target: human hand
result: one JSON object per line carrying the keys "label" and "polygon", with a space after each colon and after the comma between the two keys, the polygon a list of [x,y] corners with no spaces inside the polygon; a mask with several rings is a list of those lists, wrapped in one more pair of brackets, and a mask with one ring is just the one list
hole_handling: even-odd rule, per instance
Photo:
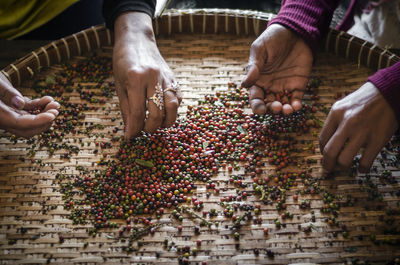
{"label": "human hand", "polygon": [[395,116],[394,111],[376,87],[372,83],[367,82],[357,90],[344,98],[336,102],[332,107],[320,135],[320,148],[323,155],[323,167],[328,171],[333,171],[336,165],[341,169],[348,169],[352,164],[354,157],[363,146],[364,148],[359,165],[359,171],[364,173],[368,172],[374,160],[382,148],[396,131],[399,125]]}
{"label": "human hand", "polygon": [[[312,53],[309,47],[303,40],[290,30],[279,24],[272,24],[252,43],[248,65],[248,72],[242,83],[242,86],[250,89],[250,104],[253,112],[260,115],[265,114],[268,107],[275,113],[283,112],[285,114],[289,114],[302,108],[301,102],[306,88],[311,71],[313,59]],[[286,89],[288,96],[283,95]],[[281,98],[277,98],[278,94]]]}
{"label": "human hand", "polygon": [[[113,68],[117,93],[119,98],[121,110],[125,127],[125,137],[128,139],[135,136],[143,129],[147,132],[154,132],[157,128],[170,126],[175,122],[177,115],[177,111],[181,101],[181,95],[179,87],[176,82],[173,73],[161,55],[157,47],[152,26],[152,20],[147,14],[140,12],[130,12],[120,15],[115,23],[115,42],[113,56]],[[158,84],[161,89],[159,98],[156,93],[155,95]],[[163,107],[160,109],[155,102],[158,98]],[[148,110],[148,117],[145,116]]]}
{"label": "human hand", "polygon": [[60,106],[52,97],[46,96],[39,99],[30,100],[30,99],[21,95],[1,73],[0,76],[0,128],[10,132],[18,136],[29,137],[40,133],[48,129],[58,114],[58,110]]}

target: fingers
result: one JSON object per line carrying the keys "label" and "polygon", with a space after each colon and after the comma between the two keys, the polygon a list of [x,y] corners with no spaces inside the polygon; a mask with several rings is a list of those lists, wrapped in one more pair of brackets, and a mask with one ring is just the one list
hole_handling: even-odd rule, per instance
{"label": "fingers", "polygon": [[164,95],[165,111],[165,116],[164,120],[162,124],[163,127],[168,127],[172,125],[175,121],[176,120],[179,106],[182,99],[180,92],[180,89],[178,84],[173,82],[171,85],[165,85]]}
{"label": "fingers", "polygon": [[36,128],[43,127],[50,125],[51,125],[51,123],[56,117],[53,113],[49,112],[44,112],[46,113],[41,113],[37,115],[26,114],[22,115],[15,115],[14,114],[15,118],[10,124],[10,128],[16,129],[19,130],[28,130],[32,128]]}
{"label": "fingers", "polygon": [[[37,98],[32,100],[28,98],[25,97],[25,103],[24,110],[30,111],[33,110],[38,109],[36,108],[44,109],[48,106],[47,105],[53,102],[56,102],[51,96],[43,96],[45,97]],[[50,105],[53,106],[53,105],[54,104]],[[59,107],[59,105],[57,102],[58,105]]]}
{"label": "fingers", "polygon": [[354,157],[358,154],[357,153],[365,142],[364,136],[363,138],[362,135],[353,135],[353,136],[349,138],[347,142],[338,156],[337,160],[337,164],[341,170],[346,170],[350,168],[353,162]]}
{"label": "fingers", "polygon": [[182,94],[181,89],[178,83],[175,81],[176,92],[176,96],[178,100],[179,105],[181,104],[182,100]]}
{"label": "fingers", "polygon": [[129,70],[127,84],[125,84],[126,89],[128,98],[127,102],[129,106],[123,106],[128,114],[127,116],[125,125],[126,127],[125,138],[129,139],[136,136],[144,127],[144,123],[146,116],[146,91],[147,83],[146,78],[143,78],[143,74],[144,73],[132,70]]}
{"label": "fingers", "polygon": [[304,93],[304,92],[299,90],[295,90],[294,92],[293,90],[290,100],[290,105],[289,103],[283,104],[282,109],[281,107],[283,115],[288,115],[294,113],[292,112],[299,111],[302,107],[302,103],[301,103]]}
{"label": "fingers", "polygon": [[284,104],[282,107],[282,112],[284,115],[288,115],[293,113],[294,111],[293,107],[289,104]]}
{"label": "fingers", "polygon": [[[167,127],[172,125],[175,121],[177,117],[177,111],[182,98],[180,89],[175,81],[168,82],[168,86],[164,81],[162,89],[159,81],[160,75],[160,71],[154,68],[149,68],[140,70],[133,69],[127,71],[127,80],[123,83],[117,83],[117,90],[122,114],[125,125],[125,137],[128,139],[136,136],[140,131],[153,132],[158,128],[162,126]],[[161,78],[165,80],[169,78]]]}
{"label": "fingers", "polygon": [[127,130],[127,126],[130,109],[129,104],[129,100],[128,95],[126,89],[122,88],[120,84],[116,83],[117,93],[119,99],[119,103],[123,120],[125,127],[125,133]]}
{"label": "fingers", "polygon": [[250,86],[254,85],[259,77],[260,73],[260,68],[255,64],[249,64],[247,68],[247,73],[243,81],[242,82],[242,86],[246,88],[250,87]]}
{"label": "fingers", "polygon": [[332,136],[324,147],[322,152],[323,154],[323,168],[329,172],[333,170],[335,167],[339,154],[344,147],[344,146],[348,139],[348,135],[347,131],[342,128],[344,127],[339,127],[337,131]]}
{"label": "fingers", "polygon": [[[19,124],[24,124],[28,119],[28,123],[32,122],[36,124],[42,124],[35,127],[29,127],[25,129],[14,129],[10,128],[9,131],[14,134],[23,137],[27,138],[41,133],[47,130],[51,127],[52,123],[52,122],[55,118],[55,116],[50,114],[53,114],[49,112],[50,113],[42,113],[38,115],[29,115],[30,116],[35,116],[37,117],[32,119],[27,117],[20,118]],[[27,115],[23,115],[23,116],[27,116]]]}
{"label": "fingers", "polygon": [[266,106],[264,102],[264,90],[261,88],[257,86],[251,86],[249,91],[250,93],[249,97],[250,103],[250,105],[252,109],[255,114],[261,115],[265,114],[267,110]]}
{"label": "fingers", "polygon": [[302,101],[304,94],[304,92],[302,91],[296,90],[292,92],[292,93],[291,103],[290,104],[294,111],[299,111],[302,107]]}
{"label": "fingers", "polygon": [[163,89],[158,81],[157,82],[149,83],[147,96],[148,100],[147,109],[148,107],[148,116],[145,123],[144,130],[147,132],[153,132],[162,125],[165,105],[164,102],[164,96]]}
{"label": "fingers", "polygon": [[266,60],[267,56],[264,45],[262,39],[261,35],[257,40],[253,42],[250,49],[250,53],[249,60],[247,68],[247,73],[243,81],[242,82],[242,86],[248,88],[255,84],[260,74],[260,70]]}
{"label": "fingers", "polygon": [[373,163],[373,162],[379,153],[382,148],[378,144],[378,146],[373,143],[369,142],[363,152],[362,156],[359,163],[359,171],[362,173],[368,173]]}
{"label": "fingers", "polygon": [[59,112],[60,104],[51,97],[49,96],[44,96],[44,97],[37,99],[35,99],[31,100],[27,98],[25,99],[25,103],[24,110],[29,111],[36,110],[34,109],[39,109],[43,110],[40,112],[45,113],[50,113],[56,116],[60,113]]}
{"label": "fingers", "polygon": [[176,121],[179,104],[179,100],[178,99],[173,92],[169,91],[164,93],[165,107],[165,111],[166,113],[165,118],[162,124],[163,127],[168,127],[172,125]]}
{"label": "fingers", "polygon": [[24,98],[20,92],[13,87],[10,83],[6,81],[4,77],[0,78],[0,100],[4,102],[6,105],[11,106],[17,109],[23,109],[25,104],[25,102]]}
{"label": "fingers", "polygon": [[46,111],[55,110],[59,110],[60,106],[61,105],[57,102],[55,101],[51,101],[53,102],[48,103],[45,107],[43,111],[46,112]]}
{"label": "fingers", "polygon": [[0,102],[0,127],[19,136],[28,137],[38,134],[48,129],[58,114],[58,110],[50,110],[47,112],[41,113],[37,115],[27,114],[28,113],[23,114],[19,113],[14,109],[9,107],[2,102]]}
{"label": "fingers", "polygon": [[50,109],[45,112],[50,113],[54,115],[55,117],[58,116],[59,112],[57,109]]}
{"label": "fingers", "polygon": [[292,113],[301,109],[302,105],[301,101],[304,93],[303,91],[293,91],[290,100],[290,105],[289,100],[285,95],[281,100],[278,95],[277,98],[274,93],[269,93],[259,86],[252,86],[250,89],[250,104],[253,112],[260,115],[265,114],[268,108],[270,109],[272,113],[277,114],[281,112],[285,115],[288,115]]}
{"label": "fingers", "polygon": [[281,102],[279,101],[275,101],[271,103],[270,108],[272,112],[272,113],[277,114],[281,112],[283,108],[283,106]]}
{"label": "fingers", "polygon": [[327,118],[321,131],[319,139],[319,144],[321,153],[325,152],[324,151],[325,146],[328,142],[332,136],[335,132],[338,126],[338,123],[335,118],[332,109],[330,113],[329,113]]}

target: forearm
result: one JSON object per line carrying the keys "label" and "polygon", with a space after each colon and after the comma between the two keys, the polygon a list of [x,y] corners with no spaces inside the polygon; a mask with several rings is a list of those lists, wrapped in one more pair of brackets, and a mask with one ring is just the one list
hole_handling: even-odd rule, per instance
{"label": "forearm", "polygon": [[276,18],[272,19],[269,24],[278,23],[290,29],[300,36],[309,46],[314,53],[317,50],[318,42],[327,32],[335,9],[336,9],[340,1],[336,0],[287,0],[282,2],[282,6]]}
{"label": "forearm", "polygon": [[117,19],[121,14],[132,11],[140,12],[147,14],[151,19],[154,15],[156,3],[156,0],[104,0],[103,7],[103,15],[105,19],[107,27],[112,30],[114,29],[114,24]]}
{"label": "forearm", "polygon": [[395,113],[397,120],[400,125],[400,61],[392,66],[387,68],[382,69],[378,71],[373,75],[368,78],[368,81],[374,84],[378,89],[392,108]]}

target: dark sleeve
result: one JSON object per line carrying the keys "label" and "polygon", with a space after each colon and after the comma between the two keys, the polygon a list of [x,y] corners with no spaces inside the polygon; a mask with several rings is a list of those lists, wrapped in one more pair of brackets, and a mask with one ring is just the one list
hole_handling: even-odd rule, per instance
{"label": "dark sleeve", "polygon": [[114,23],[118,16],[124,12],[131,11],[136,11],[143,12],[147,14],[152,17],[154,16],[156,4],[156,0],[104,0],[103,5],[103,15],[107,26],[110,30],[114,30]]}
{"label": "dark sleeve", "polygon": [[368,78],[368,81],[374,84],[378,89],[387,101],[391,106],[395,113],[397,119],[400,125],[400,65],[400,61],[392,66],[387,68],[382,69],[378,71],[373,75]]}
{"label": "dark sleeve", "polygon": [[278,15],[268,24],[278,23],[290,29],[299,35],[309,46],[314,53],[317,49],[319,40],[327,33],[334,11],[337,7],[340,1],[338,0],[288,0],[282,1],[282,5]]}

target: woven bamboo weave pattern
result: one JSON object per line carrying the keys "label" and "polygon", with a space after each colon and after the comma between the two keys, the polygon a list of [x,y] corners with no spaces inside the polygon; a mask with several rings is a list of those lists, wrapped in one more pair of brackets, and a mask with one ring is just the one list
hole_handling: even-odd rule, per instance
{"label": "woven bamboo weave pattern", "polygon": [[[322,212],[324,205],[322,195],[299,194],[299,202],[293,201],[292,196],[305,188],[301,182],[288,191],[287,207],[295,218],[285,220],[286,226],[278,229],[273,221],[281,217],[274,205],[261,205],[261,224],[255,224],[251,221],[245,223],[240,230],[240,242],[234,241],[230,228],[232,221],[220,215],[209,219],[220,225],[209,228],[202,227],[198,236],[192,228],[199,225],[199,219],[186,217],[181,224],[172,217],[169,210],[156,222],[162,225],[152,234],[148,234],[140,240],[142,245],[133,254],[122,250],[127,243],[118,238],[118,229],[103,229],[93,238],[88,232],[92,225],[74,225],[69,218],[70,212],[65,209],[61,186],[55,179],[58,173],[82,175],[81,167],[88,171],[104,169],[96,163],[105,155],[112,157],[118,150],[119,142],[113,142],[111,137],[123,135],[123,126],[116,94],[105,103],[86,103],[99,109],[85,111],[84,129],[91,124],[102,124],[102,128],[94,129],[88,136],[82,133],[66,135],[63,141],[80,147],[80,151],[67,159],[62,158],[62,151],[57,151],[51,156],[47,150],[38,148],[33,156],[26,151],[31,147],[25,140],[11,141],[8,133],[1,133],[0,146],[0,264],[177,264],[179,254],[164,246],[165,238],[179,246],[194,246],[197,239],[203,241],[197,255],[189,257],[191,264],[200,264],[205,261],[209,264],[346,264],[356,260],[384,264],[400,256],[400,248],[390,242],[400,239],[400,234],[386,232],[389,220],[399,226],[400,213],[388,215],[388,209],[399,209],[399,171],[397,167],[386,167],[396,179],[395,183],[387,183],[378,177],[383,171],[379,156],[374,165],[377,169],[369,184],[363,176],[351,177],[346,173],[321,181],[321,187],[341,196],[346,202],[347,194],[351,194],[351,203],[341,208],[337,220],[348,229],[349,236],[342,236],[342,227],[330,226],[324,220],[329,216]],[[261,18],[257,25],[243,14],[199,11],[193,13],[193,18],[186,14],[173,12],[158,19],[158,34],[157,41],[161,52],[177,78],[183,93],[183,101],[179,112],[182,116],[190,105],[194,105],[206,95],[226,90],[228,82],[241,83],[248,58],[250,45],[266,22]],[[357,45],[346,42],[347,35],[333,32],[327,40],[326,51],[320,51],[311,76],[321,79],[319,90],[320,101],[329,109],[338,93],[345,94],[358,88],[374,70],[396,62],[399,58],[378,48],[370,56],[370,65],[366,68],[368,53],[363,50],[371,44],[363,45],[358,63],[358,52],[353,51]],[[46,49],[50,56],[48,66],[45,52],[32,54],[14,64],[18,71],[11,66],[4,69],[14,84],[21,83],[20,88],[24,95],[35,97],[35,92],[30,87],[36,78],[45,78],[50,75],[57,75],[64,70],[58,63],[58,53],[70,63],[78,63],[92,57],[93,51],[99,56],[112,58],[111,38],[103,28],[98,26],[99,42],[93,29],[87,30],[88,42],[82,34],[77,42],[74,37],[66,38],[67,45],[61,40],[59,50],[50,44]],[[220,197],[236,194],[236,187],[227,181],[230,174],[243,175],[243,167],[230,173],[222,167],[213,179],[220,184],[221,193],[208,196],[205,183],[199,182],[194,195],[204,201],[204,210],[216,209],[220,212]],[[305,148],[310,143],[318,147],[318,128],[309,133],[299,137],[299,146],[304,147],[299,159],[305,168],[308,159],[316,159],[316,163],[310,165],[314,177],[319,179],[322,175],[319,150],[313,153]],[[243,181],[249,194],[246,202],[254,204],[259,203],[261,197],[253,193],[251,177],[246,177]],[[65,92],[73,103],[84,103],[77,92]],[[77,82],[72,85],[86,87],[96,90],[96,82]],[[301,200],[311,200],[311,209],[302,210],[299,206]],[[372,190],[376,189],[382,197],[368,200]],[[94,142],[110,142],[109,148],[100,149]],[[311,223],[314,227],[309,234],[302,230]],[[263,169],[267,172],[274,172],[274,167],[267,164]],[[323,121],[326,117],[325,113],[317,112],[317,117]],[[268,257],[267,249],[275,253],[274,258]],[[349,45],[351,52],[346,60],[346,50]],[[178,234],[177,225],[182,225],[182,232]],[[264,235],[264,227],[269,229],[268,235]],[[119,128],[118,133],[112,133],[115,127]],[[217,28],[213,23],[216,19],[219,23]],[[34,72],[32,78],[27,66]],[[255,254],[254,249],[259,250],[259,254]],[[112,76],[106,82],[112,82]]]}

